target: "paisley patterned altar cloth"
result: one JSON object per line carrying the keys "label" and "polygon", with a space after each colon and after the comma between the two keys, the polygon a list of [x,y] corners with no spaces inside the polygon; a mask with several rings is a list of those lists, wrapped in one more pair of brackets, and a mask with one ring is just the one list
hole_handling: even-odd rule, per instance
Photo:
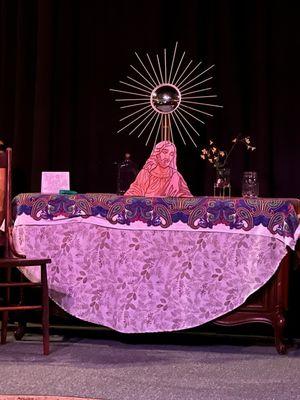
{"label": "paisley patterned altar cloth", "polygon": [[255,199],[233,198],[227,199],[207,197],[175,198],[156,198],[121,196],[110,194],[45,195],[39,194],[21,194],[14,199],[14,208],[18,223],[35,224],[66,220],[73,218],[87,220],[91,223],[98,223],[102,226],[113,227],[125,229],[143,229],[194,230],[202,230],[225,231],[260,234],[278,238],[293,248],[295,243],[294,236],[300,222],[294,207],[300,202],[296,199]]}
{"label": "paisley patterned altar cloth", "polygon": [[[126,197],[104,194],[93,194],[70,196],[23,194],[15,199],[16,222],[13,235],[18,249],[29,257],[49,257],[53,261],[48,267],[48,276],[50,295],[55,302],[72,315],[87,321],[107,326],[118,331],[128,333],[170,331],[194,327],[210,321],[239,307],[250,295],[261,287],[273,276],[286,252],[286,244],[293,248],[299,235],[299,225],[293,202],[289,200],[269,199],[246,200],[242,199],[188,198],[183,199]],[[38,270],[32,267],[25,274],[31,280],[39,280]]]}

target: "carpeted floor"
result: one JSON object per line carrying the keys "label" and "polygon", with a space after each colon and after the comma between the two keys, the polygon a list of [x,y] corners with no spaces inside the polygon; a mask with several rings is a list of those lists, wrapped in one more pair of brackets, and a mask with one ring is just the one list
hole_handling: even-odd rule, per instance
{"label": "carpeted floor", "polygon": [[115,340],[102,340],[93,338],[67,337],[58,335],[52,336],[51,353],[48,357],[41,355],[41,346],[40,337],[33,334],[26,336],[22,342],[15,342],[11,334],[7,345],[0,346],[0,394],[5,395],[19,395],[19,400],[23,400],[26,395],[33,400],[35,395],[72,396],[110,400],[191,400],[212,399],[216,400],[243,399],[270,399],[279,400],[300,399],[300,349],[297,345],[290,349],[287,356],[279,356],[272,345],[235,345],[213,343],[204,345],[144,344],[123,343]]}

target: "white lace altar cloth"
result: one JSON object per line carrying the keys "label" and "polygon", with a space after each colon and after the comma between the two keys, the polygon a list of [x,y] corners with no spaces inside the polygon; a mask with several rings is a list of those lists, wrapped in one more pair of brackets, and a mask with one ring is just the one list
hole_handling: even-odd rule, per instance
{"label": "white lace altar cloth", "polygon": [[[68,223],[41,225],[17,225],[14,230],[15,241],[18,249],[29,257],[50,257],[53,263],[48,265],[48,279],[51,298],[61,307],[69,313],[83,320],[109,327],[117,331],[129,333],[171,331],[198,326],[225,314],[240,306],[254,292],[261,287],[272,277],[286,253],[285,243],[274,237],[248,234],[194,231],[150,230],[125,230],[121,228],[111,228],[87,222],[76,223],[70,219]],[[25,274],[31,280],[39,280],[39,274],[36,267],[30,267]]]}

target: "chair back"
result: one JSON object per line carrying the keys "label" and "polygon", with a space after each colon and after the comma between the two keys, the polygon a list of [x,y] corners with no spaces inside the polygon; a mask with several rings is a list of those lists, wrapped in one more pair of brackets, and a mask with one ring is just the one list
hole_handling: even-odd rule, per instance
{"label": "chair back", "polygon": [[12,217],[11,194],[11,183],[12,161],[12,148],[8,148],[5,150],[1,150],[0,153],[0,225],[1,227],[4,221],[5,227],[5,232],[0,240],[0,246],[5,246],[4,254],[6,258],[9,253],[9,235],[8,233],[9,229],[12,225]]}

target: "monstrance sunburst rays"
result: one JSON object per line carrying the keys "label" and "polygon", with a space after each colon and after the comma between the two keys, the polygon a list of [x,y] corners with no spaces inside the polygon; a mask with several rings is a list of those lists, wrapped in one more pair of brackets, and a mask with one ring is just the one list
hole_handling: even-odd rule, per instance
{"label": "monstrance sunburst rays", "polygon": [[186,55],[185,51],[177,62],[176,57],[178,42],[174,49],[170,66],[168,66],[166,49],[164,49],[163,63],[157,53],[154,62],[147,52],[145,62],[136,52],[135,54],[139,62],[138,68],[130,64],[135,76],[127,76],[127,81],[123,80],[118,81],[123,85],[125,89],[109,89],[114,92],[120,93],[120,98],[114,99],[121,104],[120,108],[128,113],[120,120],[122,127],[116,132],[119,133],[128,130],[130,135],[138,132],[138,137],[147,135],[146,146],[153,136],[155,145],[159,135],[161,133],[161,140],[167,140],[174,141],[174,134],[176,130],[185,146],[188,138],[196,148],[195,136],[201,136],[192,123],[198,123],[205,124],[202,117],[210,117],[214,115],[207,111],[211,109],[224,107],[207,100],[217,98],[217,94],[210,94],[212,89],[208,83],[214,77],[210,74],[214,64],[200,71],[201,61],[193,67],[193,60],[186,62]]}

